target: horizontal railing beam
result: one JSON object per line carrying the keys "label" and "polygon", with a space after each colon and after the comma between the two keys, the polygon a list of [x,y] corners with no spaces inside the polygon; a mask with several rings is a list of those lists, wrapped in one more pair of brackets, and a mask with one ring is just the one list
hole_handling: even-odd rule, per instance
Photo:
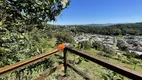
{"label": "horizontal railing beam", "polygon": [[88,75],[84,73],[80,70],[68,63],[67,62],[67,66],[73,70],[81,76],[86,80],[92,80]]}
{"label": "horizontal railing beam", "polygon": [[114,71],[127,77],[135,80],[142,80],[142,73],[141,72],[137,72],[131,69],[126,68],[126,67],[111,63],[105,60],[98,58],[90,56],[87,54],[83,52],[75,50],[76,49],[72,49],[68,47],[65,47],[66,51],[67,49],[68,51],[80,56],[85,58],[100,65]]}
{"label": "horizontal railing beam", "polygon": [[46,53],[44,53],[40,55],[34,57],[23,61],[18,62],[14,64],[0,68],[0,76],[1,76],[7,73],[13,72],[15,70],[19,69],[19,68],[27,66],[33,64],[42,60],[46,58],[51,55],[56,54],[54,53],[58,52],[57,48],[56,50]]}

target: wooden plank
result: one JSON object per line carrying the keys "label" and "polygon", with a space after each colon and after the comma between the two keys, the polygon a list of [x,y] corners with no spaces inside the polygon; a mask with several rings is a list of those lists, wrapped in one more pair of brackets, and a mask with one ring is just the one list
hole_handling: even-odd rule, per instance
{"label": "wooden plank", "polygon": [[58,50],[56,49],[52,51],[47,53],[44,53],[40,55],[36,56],[32,58],[26,59],[28,60],[21,61],[11,65],[0,68],[0,76],[1,76],[7,73],[13,72],[15,70],[19,69],[19,68],[27,66],[33,64],[42,60],[50,56],[51,55],[52,55],[58,52]]}
{"label": "wooden plank", "polygon": [[126,67],[111,63],[105,60],[95,57],[90,56],[86,53],[79,51],[78,51],[74,49],[72,49],[68,47],[66,47],[67,50],[75,54],[85,58],[100,65],[107,68],[112,70],[127,77],[135,80],[142,80],[142,73],[141,72],[137,72],[131,69],[126,68]]}
{"label": "wooden plank", "polygon": [[64,52],[64,71],[66,77],[67,75],[67,50],[65,48],[63,52]]}
{"label": "wooden plank", "polygon": [[86,80],[93,80],[91,78],[80,70],[68,63],[67,62],[68,67],[75,71],[77,73],[81,76]]}

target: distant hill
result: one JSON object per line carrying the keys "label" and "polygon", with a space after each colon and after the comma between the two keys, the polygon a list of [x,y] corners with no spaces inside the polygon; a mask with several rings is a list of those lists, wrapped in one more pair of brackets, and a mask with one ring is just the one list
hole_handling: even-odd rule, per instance
{"label": "distant hill", "polygon": [[87,24],[84,26],[108,26],[113,25],[115,24],[108,23],[106,24]]}
{"label": "distant hill", "polygon": [[140,22],[138,23],[128,23],[114,24],[93,24],[79,25],[73,26],[73,28],[69,29],[73,32],[78,32],[89,33],[96,34],[111,35],[128,35],[126,34],[133,35],[142,35],[142,23]]}
{"label": "distant hill", "polygon": [[71,25],[55,25],[58,26],[100,26],[101,27],[113,25],[115,24],[107,23],[109,24],[83,24]]}
{"label": "distant hill", "polygon": [[113,26],[118,25],[124,25],[135,24],[133,25],[138,24],[142,24],[142,22],[138,22],[136,23],[112,23],[100,24],[80,24],[74,25],[76,24],[72,25],[55,25],[58,26],[88,26],[97,27],[95,26],[101,27],[105,27],[115,25]]}

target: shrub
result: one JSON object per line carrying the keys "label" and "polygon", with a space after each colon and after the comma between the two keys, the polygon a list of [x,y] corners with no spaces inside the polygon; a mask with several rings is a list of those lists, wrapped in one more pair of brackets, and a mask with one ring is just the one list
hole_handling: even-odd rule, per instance
{"label": "shrub", "polygon": [[83,42],[79,42],[80,49],[88,49],[92,47],[91,43],[88,41],[81,41]]}
{"label": "shrub", "polygon": [[128,51],[128,47],[125,45],[121,45],[120,44],[119,49],[123,51]]}
{"label": "shrub", "polygon": [[60,32],[56,34],[55,35],[55,36],[57,40],[57,44],[64,43],[72,43],[73,42],[73,38],[72,37],[69,33],[65,32]]}
{"label": "shrub", "polygon": [[95,41],[92,43],[92,47],[98,50],[103,50],[103,43],[100,41]]}

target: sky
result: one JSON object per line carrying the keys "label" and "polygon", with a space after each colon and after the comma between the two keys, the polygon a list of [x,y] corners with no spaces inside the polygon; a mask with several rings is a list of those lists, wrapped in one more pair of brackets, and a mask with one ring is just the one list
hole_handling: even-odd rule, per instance
{"label": "sky", "polygon": [[51,22],[52,24],[63,25],[71,25],[88,24],[100,24],[117,23],[129,23],[142,22],[142,0],[71,0],[71,2],[69,6],[61,12],[61,15],[57,17],[57,21],[55,22]]}

